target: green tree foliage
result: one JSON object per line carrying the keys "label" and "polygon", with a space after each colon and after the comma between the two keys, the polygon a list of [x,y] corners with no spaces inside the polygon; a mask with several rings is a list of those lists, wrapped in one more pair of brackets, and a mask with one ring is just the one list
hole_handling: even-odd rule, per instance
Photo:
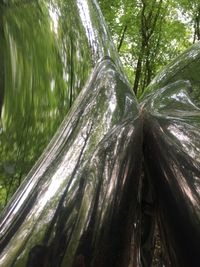
{"label": "green tree foliage", "polygon": [[183,17],[187,18],[188,22],[188,26],[192,27],[193,29],[193,42],[200,40],[200,1],[198,0],[191,0],[193,1],[187,0],[179,0],[181,1],[177,1],[177,7],[181,12]]}
{"label": "green tree foliage", "polygon": [[136,94],[140,96],[149,83],[158,71],[180,53],[187,48],[194,42],[200,39],[200,32],[199,27],[200,23],[200,5],[198,0],[194,1],[184,0],[179,1],[169,0],[112,0],[108,2],[105,0],[98,0],[101,8],[111,32],[115,44],[118,50],[129,79]]}

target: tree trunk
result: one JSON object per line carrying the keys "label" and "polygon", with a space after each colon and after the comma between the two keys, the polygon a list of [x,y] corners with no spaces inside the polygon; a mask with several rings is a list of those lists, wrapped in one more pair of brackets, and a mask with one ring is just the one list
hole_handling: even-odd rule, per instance
{"label": "tree trunk", "polygon": [[125,25],[125,26],[122,33],[119,43],[118,48],[117,47],[118,52],[119,52],[123,43],[125,35],[127,29],[127,25]]}
{"label": "tree trunk", "polygon": [[136,96],[138,91],[139,86],[140,78],[141,80],[142,68],[142,64],[143,58],[145,47],[146,46],[142,45],[138,59],[137,64],[135,75],[134,86],[133,85],[133,90],[135,94]]}

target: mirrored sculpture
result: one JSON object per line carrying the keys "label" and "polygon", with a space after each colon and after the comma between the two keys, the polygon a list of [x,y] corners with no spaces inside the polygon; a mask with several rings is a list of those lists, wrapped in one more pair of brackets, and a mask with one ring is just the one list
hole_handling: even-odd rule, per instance
{"label": "mirrored sculpture", "polygon": [[161,266],[174,267],[199,267],[200,212],[200,44],[195,45],[176,59],[159,74],[146,89],[138,104],[131,90],[116,53],[97,3],[93,0],[76,0],[64,1],[52,0],[30,1],[17,0],[9,1],[0,1],[0,145],[0,206],[4,206],[17,187],[20,186],[2,213],[0,221],[0,266],[7,267],[152,267],[155,232],[157,224],[162,245],[162,255]]}

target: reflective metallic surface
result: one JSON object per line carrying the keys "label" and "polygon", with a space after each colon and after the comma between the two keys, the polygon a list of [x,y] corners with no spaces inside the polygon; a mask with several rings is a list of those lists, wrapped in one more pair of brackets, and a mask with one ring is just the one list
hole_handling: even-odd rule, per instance
{"label": "reflective metallic surface", "polygon": [[100,11],[95,1],[79,0],[61,1],[53,0],[29,1],[19,0],[7,1],[0,1],[0,111],[1,115],[0,128],[0,208],[2,208],[37,160],[69,110],[75,99],[84,86],[97,62],[107,55],[114,60],[119,72],[120,72],[119,64]]}
{"label": "reflective metallic surface", "polygon": [[[199,266],[200,224],[200,108],[198,108],[200,91],[200,45],[198,44],[181,56],[160,74],[160,76],[156,77],[146,92],[147,96],[143,101],[144,117],[144,151],[145,163],[147,167],[158,198],[158,219],[161,233],[161,237],[168,255],[168,266],[178,267]],[[150,90],[156,90],[149,95]],[[164,86],[159,89],[160,85]]]}
{"label": "reflective metallic surface", "polygon": [[[154,209],[157,205],[158,220],[162,241],[165,245],[166,267],[199,267],[200,212],[200,44],[195,45],[163,70],[152,82],[143,95],[141,104],[143,112],[141,117],[140,109],[121,69],[119,61],[108,35],[103,18],[95,1],[83,0],[60,1],[56,0],[26,1],[18,0],[8,1],[0,1],[0,137],[0,205],[4,206],[12,193],[25,177],[21,185],[2,214],[0,222],[0,266],[5,267],[141,267],[150,267],[152,259],[153,229],[155,222]],[[142,159],[142,144],[144,148],[145,180],[142,189],[142,180],[140,171]],[[142,216],[140,208],[151,204],[152,210],[144,208]]]}
{"label": "reflective metallic surface", "polygon": [[1,247],[0,266],[89,266],[127,266],[132,262],[133,266],[139,266],[139,216],[140,184],[139,179],[140,175],[142,131],[140,115],[137,104],[125,81],[116,71],[112,62],[108,59],[102,61],[97,67],[92,75],[88,86],[81,92],[72,110],[62,125],[39,161],[32,170],[5,211],[1,221]]}
{"label": "reflective metallic surface", "polygon": [[200,106],[200,74],[199,76],[200,70],[200,41],[191,47],[183,53],[173,61],[169,64],[154,78],[150,84],[146,89],[142,97],[142,101],[147,98],[147,95],[149,95],[155,91],[173,83],[179,81],[187,81],[188,83],[189,95],[192,100],[196,105]]}

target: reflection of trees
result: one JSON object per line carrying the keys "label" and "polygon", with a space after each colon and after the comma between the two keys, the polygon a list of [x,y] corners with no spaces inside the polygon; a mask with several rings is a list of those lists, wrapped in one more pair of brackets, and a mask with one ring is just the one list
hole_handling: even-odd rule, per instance
{"label": "reflection of trees", "polygon": [[3,23],[2,19],[3,17],[3,8],[1,6],[2,5],[0,1],[0,40],[1,40],[0,45],[0,116],[1,118],[1,113],[2,109],[4,94],[4,54],[3,50],[5,43],[4,45],[4,40]]}
{"label": "reflection of trees", "polygon": [[[47,5],[44,0],[40,6],[35,1],[28,4],[18,5],[10,5],[5,9],[3,21],[0,21],[0,34],[5,31],[5,48],[0,50],[5,53],[5,85],[3,84],[4,80],[1,78],[1,102],[2,100],[2,92],[5,91],[2,113],[0,124],[0,140],[1,144],[0,151],[0,204],[4,205],[33,165],[55,132],[86,80],[91,67],[91,62],[88,60],[89,54],[88,42],[84,34],[78,13],[75,6],[69,5],[68,1],[54,1]],[[69,17],[69,11],[74,14]],[[54,27],[57,22],[57,29]],[[1,66],[4,60],[1,60]],[[3,72],[0,76],[4,76]]]}

